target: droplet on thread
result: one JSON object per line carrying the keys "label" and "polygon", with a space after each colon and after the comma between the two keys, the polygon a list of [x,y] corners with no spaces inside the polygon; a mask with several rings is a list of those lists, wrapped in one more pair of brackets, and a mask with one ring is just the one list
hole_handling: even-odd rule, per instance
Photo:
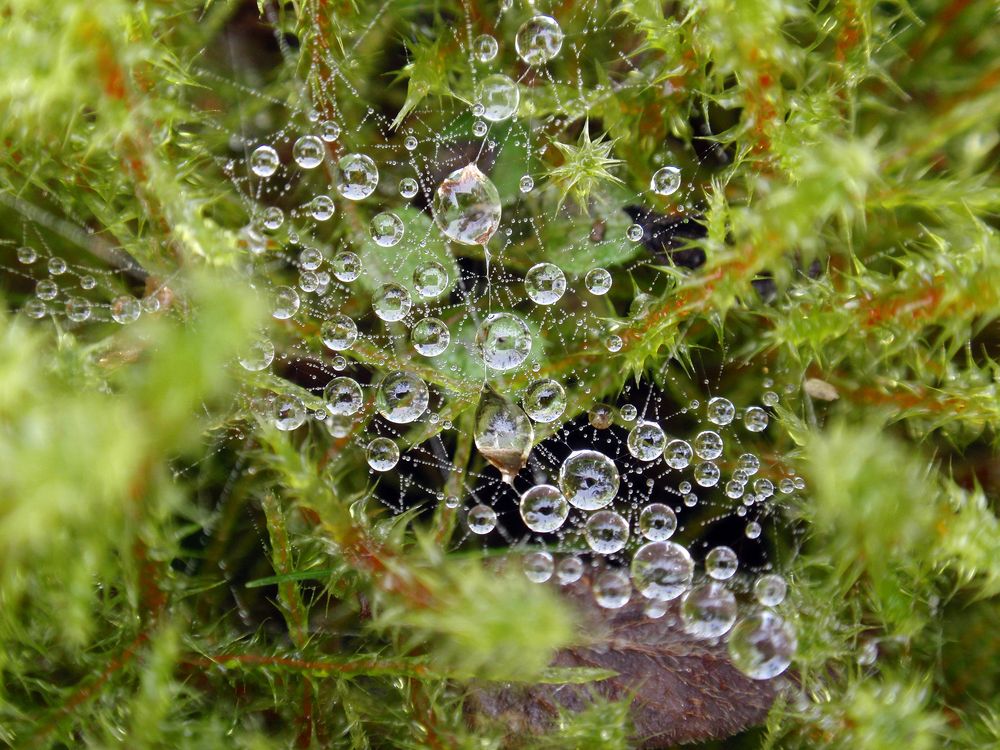
{"label": "droplet on thread", "polygon": [[498,393],[487,385],[481,393],[475,417],[474,439],[477,449],[489,463],[500,471],[503,481],[512,485],[516,475],[525,465],[534,440],[534,429],[526,413],[510,399]]}

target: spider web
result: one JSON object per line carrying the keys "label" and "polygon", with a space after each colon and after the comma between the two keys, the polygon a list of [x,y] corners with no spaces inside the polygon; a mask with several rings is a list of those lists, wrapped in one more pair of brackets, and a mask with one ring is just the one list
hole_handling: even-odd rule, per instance
{"label": "spider web", "polygon": [[[678,518],[676,535],[699,561],[722,540],[734,548],[746,575],[779,568],[782,498],[804,490],[804,483],[768,452],[767,436],[743,427],[744,404],[737,405],[733,422],[720,426],[706,421],[706,403],[676,397],[690,373],[673,360],[636,383],[609,376],[620,346],[616,331],[644,314],[644,303],[668,293],[673,276],[659,272],[671,232],[657,216],[696,217],[706,183],[720,164],[679,139],[664,143],[651,167],[680,165],[682,188],[665,199],[626,180],[606,184],[585,207],[564,200],[545,174],[559,159],[552,142],[577,143],[584,131],[597,140],[601,123],[586,116],[608,98],[624,99],[653,85],[635,62],[640,42],[600,14],[599,3],[578,3],[557,23],[566,30],[559,55],[548,64],[526,66],[514,51],[517,28],[533,14],[553,11],[541,2],[523,10],[503,3],[489,25],[500,51],[486,62],[475,55],[484,21],[468,8],[456,23],[436,25],[437,38],[416,27],[404,39],[386,38],[381,27],[394,3],[385,2],[365,27],[346,37],[343,56],[317,44],[293,98],[280,100],[255,85],[197,68],[205,84],[228,88],[240,103],[240,130],[227,136],[228,153],[214,155],[245,221],[238,231],[247,283],[273,300],[274,321],[243,366],[254,373],[275,376],[266,387],[251,378],[243,419],[328,436],[327,471],[336,476],[362,464],[373,438],[390,438],[402,452],[397,464],[387,473],[372,469],[362,481],[389,513],[444,506],[463,520],[450,546],[498,546],[522,553],[544,550],[560,559],[575,556],[597,569],[627,566],[636,549],[648,541],[639,530],[639,515],[651,503],[667,504]],[[160,309],[165,281],[137,296],[122,292],[122,266],[69,264],[54,253],[31,221],[25,221],[17,260],[4,269],[36,284],[23,314],[75,327],[115,320],[124,325]],[[610,506],[629,530],[626,545],[611,554],[598,554],[586,544],[586,524],[594,512],[572,508],[562,528],[549,534],[530,531],[518,510],[522,493],[539,484],[557,484],[560,467],[573,450],[597,450],[615,462],[621,488]],[[535,423],[538,440],[512,486],[471,449],[471,414],[486,384],[518,402],[530,384],[543,377],[555,378],[571,395],[562,416],[552,424]],[[394,128],[395,111],[366,100],[371,84],[357,79],[349,63],[378,32],[389,46],[385,57],[411,63],[410,55],[438,43],[453,61],[454,96],[431,92]],[[472,162],[497,185],[503,210],[498,230],[486,247],[446,241],[430,210],[436,190],[448,175]],[[692,441],[704,430],[718,431],[725,445],[722,457],[704,461],[719,469],[719,480],[703,485],[693,476],[698,457],[684,470],[634,457],[626,445],[629,431],[646,420],[659,424],[670,438]],[[531,330],[531,353],[511,371],[495,372],[485,364],[477,339],[491,313],[514,312]],[[413,423],[391,422],[375,409],[376,394],[385,373],[399,371],[418,378],[429,387],[428,406]],[[520,92],[518,113],[495,123],[477,116],[476,90],[484,76],[506,74]],[[346,200],[337,191],[341,158],[364,153],[378,166],[378,187],[363,201]],[[567,289],[554,304],[536,304],[526,293],[526,271],[542,261],[561,268]],[[322,397],[328,381],[348,376],[362,392],[362,404],[354,415],[330,414]],[[451,338],[445,351],[431,358],[416,353],[411,340],[413,326],[426,318],[443,322]],[[412,305],[400,321],[385,321],[374,309],[373,298],[389,283],[405,287]],[[357,327],[357,341],[334,352],[319,342],[322,326],[343,316]],[[413,271],[434,262],[446,270],[449,284],[441,294],[419,295]],[[385,211],[398,217],[404,232],[390,248],[373,242],[370,222]],[[322,144],[322,162],[306,168],[295,157],[297,140],[312,136]],[[295,50],[280,32],[274,36],[288,71],[301,70],[305,48]],[[38,216],[37,221],[75,236],[84,232],[81,218]],[[272,175],[254,173],[254,152],[262,147],[272,148],[279,161]],[[466,521],[470,511],[485,506],[496,515],[487,533],[474,533]],[[612,290],[595,294],[587,274],[603,268],[611,272]],[[740,456],[761,456],[759,470],[740,476]],[[247,440],[239,427],[220,438],[220,445]],[[600,402],[607,401],[610,425],[598,428]],[[622,209],[627,206],[644,207],[636,224]],[[702,383],[710,393],[721,383],[721,372]],[[347,281],[342,269],[355,261],[358,277]],[[630,165],[623,162],[611,171],[623,179]],[[416,193],[405,198],[407,180],[416,181]],[[729,583],[746,589],[750,575]],[[760,479],[772,482],[773,491],[760,491]],[[602,72],[585,61],[603,60]],[[691,371],[705,370],[696,356]],[[281,24],[271,7],[268,20]],[[566,363],[553,375],[552,362]]]}

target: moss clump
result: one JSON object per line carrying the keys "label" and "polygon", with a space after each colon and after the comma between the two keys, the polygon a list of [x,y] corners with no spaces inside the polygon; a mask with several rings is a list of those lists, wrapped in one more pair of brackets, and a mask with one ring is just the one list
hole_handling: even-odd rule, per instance
{"label": "moss clump", "polygon": [[[515,275],[546,259],[575,277],[606,266],[616,284],[588,308],[617,338],[614,352],[578,345],[576,317],[552,318],[536,373],[511,377],[511,393],[538,376],[564,380],[569,407],[555,429],[640,377],[677,408],[720,390],[748,404],[772,387],[784,395],[769,434],[774,456],[803,467],[809,498],[795,503],[773,555],[787,577],[799,640],[794,689],[781,695],[765,725],[728,741],[734,747],[978,748],[1000,744],[996,623],[999,614],[998,398],[1000,37],[992,3],[751,0],[584,0],[536,4],[556,17],[565,35],[561,55],[546,66],[523,67],[514,55],[514,34],[532,9],[479,0],[299,0],[295,2],[10,0],[0,14],[0,294],[0,742],[19,747],[624,747],[632,744],[627,703],[603,703],[559,717],[541,737],[471,720],[464,700],[474,680],[545,682],[552,653],[579,640],[574,614],[554,591],[468,559],[449,507],[385,514],[362,454],[317,428],[291,435],[258,418],[261,391],[324,406],[304,371],[322,349],[319,326],[275,326],[278,369],[250,372],[232,365],[269,319],[242,272],[253,263],[259,289],[298,283],[277,249],[302,251],[288,230],[305,195],[293,179],[272,195],[289,217],[280,240],[254,226],[255,182],[239,173],[245,153],[268,133],[336,120],[356,150],[375,152],[411,131],[449,146],[427,167],[446,174],[475,156],[473,39],[487,33],[501,40],[498,64],[520,75],[520,120],[492,124],[489,137],[508,146],[490,158],[490,178],[530,221],[502,255],[502,267]],[[417,372],[449,398],[413,444],[456,425],[442,496],[466,492],[462,471],[475,464],[471,432],[481,372],[469,357]],[[360,286],[413,273],[370,243],[365,209],[345,201],[331,226],[329,245],[358,247],[372,273]],[[640,243],[613,244],[631,222],[623,210],[640,193],[646,225],[661,227],[682,200],[690,203],[683,241],[647,232]],[[482,259],[437,240],[430,218],[415,208],[404,218],[454,274]],[[647,191],[666,151],[692,189],[679,200]],[[374,377],[397,364],[396,353],[362,338],[349,357]],[[110,317],[128,299],[144,301],[140,322],[122,327]],[[554,147],[529,149],[528,118]],[[607,675],[571,670],[558,678],[583,683]],[[539,184],[520,199],[519,180],[528,170]],[[35,283],[55,279],[53,298]]]}

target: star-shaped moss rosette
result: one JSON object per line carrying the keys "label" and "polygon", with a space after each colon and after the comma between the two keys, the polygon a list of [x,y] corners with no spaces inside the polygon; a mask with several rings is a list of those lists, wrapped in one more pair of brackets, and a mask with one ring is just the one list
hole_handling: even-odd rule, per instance
{"label": "star-shaped moss rosette", "polygon": [[563,163],[548,170],[547,175],[551,183],[558,188],[561,194],[557,209],[557,214],[568,197],[572,197],[582,210],[586,210],[589,200],[600,185],[608,183],[623,184],[621,179],[611,173],[610,169],[622,163],[620,159],[610,156],[615,142],[607,138],[606,133],[592,141],[589,130],[589,121],[585,121],[576,145],[554,141],[553,144],[563,157]]}

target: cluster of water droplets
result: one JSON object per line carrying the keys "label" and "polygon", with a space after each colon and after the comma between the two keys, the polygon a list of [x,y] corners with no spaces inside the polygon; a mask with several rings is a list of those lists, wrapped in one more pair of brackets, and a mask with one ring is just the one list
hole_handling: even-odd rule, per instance
{"label": "cluster of water droplets", "polygon": [[[787,668],[795,647],[795,633],[781,612],[786,581],[766,568],[745,565],[728,545],[696,550],[681,542],[685,515],[710,505],[720,517],[740,517],[747,542],[759,539],[778,497],[805,489],[802,481],[740,446],[766,430],[779,397],[768,391],[759,403],[738,407],[721,395],[683,410],[702,422],[695,432],[675,430],[652,397],[641,403],[588,404],[570,400],[575,384],[592,376],[597,364],[546,375],[542,364],[557,351],[598,353],[598,361],[622,351],[627,341],[601,304],[620,280],[602,264],[575,260],[592,256],[619,265],[640,257],[651,230],[617,212],[596,220],[576,218],[586,231],[572,238],[547,233],[544,212],[535,210],[551,118],[533,119],[526,77],[555,83],[546,67],[567,52],[565,34],[555,18],[540,13],[525,18],[509,41],[482,34],[464,44],[475,81],[468,101],[455,111],[454,127],[438,132],[390,123],[369,107],[363,117],[376,123],[384,142],[374,146],[354,137],[360,123],[341,121],[339,110],[295,112],[278,131],[234,138],[235,156],[221,164],[240,194],[248,219],[237,235],[250,283],[267,301],[275,327],[259,335],[237,360],[248,372],[283,371],[307,361],[321,372],[314,387],[257,392],[248,400],[253,417],[286,433],[320,425],[335,445],[334,460],[360,450],[374,481],[398,472],[400,497],[393,510],[405,511],[407,491],[430,496],[459,514],[471,539],[500,535],[520,553],[526,577],[543,585],[574,584],[587,574],[597,603],[613,610],[638,597],[650,617],[662,617],[677,599],[681,626],[695,638],[727,638],[732,661],[751,678],[771,678]],[[64,315],[70,323],[107,320],[125,326],[170,304],[169,289],[151,283],[142,295],[122,293],[111,272],[90,274],[27,244],[16,251],[21,268],[46,268],[23,312],[33,318]],[[679,167],[661,162],[636,202],[675,200],[688,184]],[[459,432],[453,419],[471,410],[472,443],[485,465],[478,471],[454,460],[446,434]],[[506,152],[522,153],[513,180],[495,178]],[[547,252],[534,263],[510,263],[522,242]],[[512,44],[521,71],[498,69],[501,47]],[[436,487],[408,478],[422,466],[441,470]],[[646,315],[648,295],[638,292],[628,312],[632,320]],[[527,532],[519,538],[505,536],[504,519],[513,515]],[[102,286],[109,299],[99,303],[81,293]]]}
{"label": "cluster of water droplets", "polygon": [[[544,549],[526,553],[522,561],[527,578],[539,582],[573,583],[590,570],[594,597],[601,606],[616,610],[638,595],[650,617],[663,617],[673,600],[679,600],[679,624],[691,637],[709,639],[727,638],[732,661],[749,676],[763,680],[781,673],[790,663],[796,645],[793,627],[776,610],[785,601],[786,583],[780,575],[766,570],[742,569],[737,552],[727,545],[712,546],[697,564],[689,548],[675,539],[687,509],[709,502],[725,509],[738,500],[737,516],[745,517],[744,538],[757,540],[778,496],[802,490],[805,486],[800,477],[785,476],[775,483],[760,474],[766,469],[755,453],[745,452],[726,462],[727,445],[766,429],[768,412],[758,405],[739,409],[724,397],[715,397],[701,407],[703,428],[690,439],[674,436],[669,423],[642,417],[634,404],[600,405],[590,410],[588,424],[594,431],[627,430],[624,441],[607,440],[608,450],[577,449],[548,469],[551,478],[522,491],[517,505],[523,524],[541,540],[550,539]],[[534,401],[536,388],[549,393],[555,391],[544,380],[524,393],[525,408]],[[472,532],[483,534],[488,530],[480,524]],[[637,480],[652,474],[656,479]]]}

